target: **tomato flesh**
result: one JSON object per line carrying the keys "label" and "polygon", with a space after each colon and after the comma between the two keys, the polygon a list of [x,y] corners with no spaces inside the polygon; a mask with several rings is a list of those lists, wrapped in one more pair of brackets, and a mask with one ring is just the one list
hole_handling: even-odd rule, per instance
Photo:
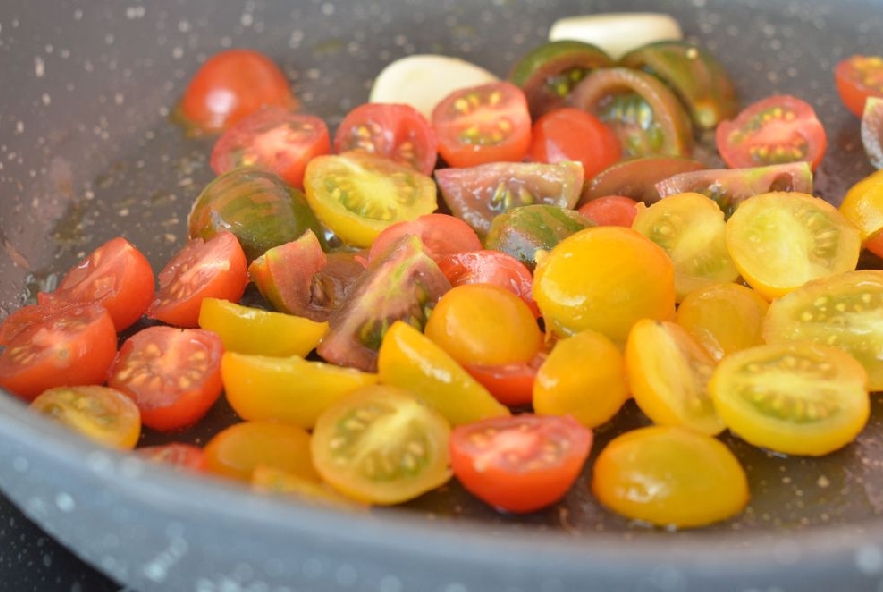
{"label": "tomato flesh", "polygon": [[870,97],[866,102],[862,117],[862,124],[861,128],[862,144],[869,161],[876,169],[883,169],[883,97]]}
{"label": "tomato flesh", "polygon": [[862,117],[867,99],[871,97],[883,98],[883,58],[876,56],[867,56],[855,55],[840,61],[835,68],[835,79],[837,91],[847,108],[858,117]]}
{"label": "tomato flesh", "polygon": [[203,449],[194,445],[177,442],[173,442],[168,444],[138,448],[137,453],[140,457],[176,470],[197,472],[201,473],[207,470],[205,455]]}
{"label": "tomato flesh", "polygon": [[522,414],[509,417],[487,419],[455,428],[450,437],[451,466],[456,477],[466,489],[493,507],[512,513],[528,513],[556,503],[566,495],[582,469],[592,444],[592,433],[571,417],[545,416]]}

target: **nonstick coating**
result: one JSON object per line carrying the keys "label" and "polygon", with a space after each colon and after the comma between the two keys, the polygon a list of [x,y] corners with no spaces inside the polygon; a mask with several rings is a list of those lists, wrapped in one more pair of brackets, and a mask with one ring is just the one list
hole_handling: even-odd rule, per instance
{"label": "nonstick coating", "polygon": [[[538,0],[326,1],[215,3],[206,0],[149,2],[109,0],[52,1],[3,0],[0,15],[0,318],[37,290],[47,288],[80,256],[115,235],[126,235],[160,267],[181,244],[189,204],[212,175],[207,163],[211,140],[187,138],[167,117],[199,63],[224,47],[253,47],[263,50],[284,67],[307,110],[335,125],[348,109],[366,100],[373,76],[392,59],[417,52],[463,56],[503,76],[517,57],[545,38],[550,23],[559,16],[597,12],[653,10],[675,14],[688,36],[712,50],[729,67],[745,104],[776,91],[798,95],[814,104],[829,133],[829,151],[816,177],[817,193],[837,204],[847,186],[871,172],[859,143],[859,121],[842,107],[834,91],[832,69],[837,60],[855,53],[881,54],[883,1],[719,0],[644,2]],[[561,505],[525,518],[506,517],[485,508],[453,484],[402,508],[351,513],[330,511],[251,495],[242,488],[209,479],[188,478],[94,446],[30,414],[16,400],[0,396],[0,487],[35,521],[103,572],[140,590],[228,590],[515,591],[878,590],[883,583],[883,469],[883,411],[876,401],[871,424],[853,446],[819,460],[784,459],[729,440],[747,468],[753,497],[748,509],[733,521],[698,531],[675,533],[651,529],[611,515],[592,501],[584,475]],[[201,443],[235,418],[222,402],[199,427],[182,437]],[[617,430],[644,422],[632,408],[612,428],[597,434],[598,448]],[[145,444],[163,441],[157,434],[146,434]]]}

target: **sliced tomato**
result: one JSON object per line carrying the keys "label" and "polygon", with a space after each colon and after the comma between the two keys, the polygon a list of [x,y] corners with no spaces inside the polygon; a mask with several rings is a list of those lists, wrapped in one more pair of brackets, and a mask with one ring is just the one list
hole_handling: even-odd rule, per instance
{"label": "sliced tomato", "polygon": [[31,409],[65,425],[80,434],[104,445],[124,449],[131,449],[136,446],[141,430],[139,411],[132,401],[123,393],[115,389],[93,385],[64,386],[48,389],[34,399],[30,405]]}
{"label": "sliced tomato", "polygon": [[528,306],[537,318],[540,311],[533,298],[532,289],[533,280],[530,270],[520,261],[508,254],[493,250],[481,250],[465,253],[457,253],[445,256],[438,262],[439,268],[453,286],[480,283],[487,283],[504,287],[519,296]]}
{"label": "sliced tomato", "polygon": [[705,169],[705,165],[699,161],[680,157],[648,156],[621,160],[596,175],[585,187],[581,200],[577,205],[582,205],[588,201],[608,195],[623,195],[648,204],[659,200],[660,196],[656,188],[657,183],[680,173]]}
{"label": "sliced tomato", "polygon": [[436,188],[431,178],[406,166],[379,155],[360,152],[349,152],[342,154],[317,157],[309,163],[305,178],[305,190],[308,203],[320,220],[344,242],[359,247],[368,247],[382,230],[399,221],[413,219],[437,210]]}
{"label": "sliced tomato", "polygon": [[530,405],[533,400],[534,384],[538,371],[547,357],[547,353],[539,352],[530,360],[526,362],[490,365],[486,364],[466,363],[462,367],[476,380],[486,388],[500,403],[510,406]]}
{"label": "sliced tomato", "polygon": [[197,327],[201,301],[208,296],[237,302],[243,294],[248,282],[246,257],[237,239],[231,232],[223,231],[205,242],[202,238],[192,240],[172,258],[159,274],[159,289],[147,312],[147,316],[179,327]]}
{"label": "sliced tomato", "polygon": [[50,312],[14,335],[0,355],[0,386],[23,399],[30,401],[47,389],[63,386],[98,385],[103,384],[117,349],[117,336],[112,319],[107,309],[99,304],[87,304],[66,306]]}
{"label": "sliced tomato", "polygon": [[123,237],[116,237],[100,246],[81,261],[62,278],[57,290],[50,295],[51,299],[80,303],[98,302],[107,308],[110,313],[117,331],[121,331],[131,325],[143,315],[153,298],[154,284],[154,272],[147,258]]}
{"label": "sliced tomato", "polygon": [[878,169],[883,169],[883,97],[870,97],[866,102],[862,117],[861,134],[863,147],[866,154],[871,165]]}
{"label": "sliced tomato", "polygon": [[296,425],[272,421],[246,421],[231,425],[216,434],[205,446],[206,463],[209,472],[242,482],[251,482],[255,470],[260,467],[268,467],[285,471],[303,479],[316,483],[321,480],[311,459],[311,438],[309,433]]}
{"label": "sliced tomato", "polygon": [[527,153],[530,143],[531,120],[525,95],[519,87],[507,82],[496,82],[457,90],[448,95],[432,111],[432,125],[437,135],[439,153],[451,167],[469,167],[484,163],[504,161],[520,161]]}
{"label": "sliced tomato", "polygon": [[722,121],[715,132],[718,151],[729,168],[746,168],[800,161],[808,161],[813,169],[817,168],[826,150],[827,144],[827,135],[812,106],[806,102],[791,95],[774,95],[745,107],[734,119]]}
{"label": "sliced tomato", "polygon": [[311,158],[331,152],[331,143],[328,127],[321,118],[271,106],[252,113],[225,131],[214,145],[211,156],[211,168],[219,175],[235,168],[244,166],[271,170],[291,186],[302,188],[305,169]]}
{"label": "sliced tomato", "polygon": [[222,386],[220,365],[223,346],[219,337],[211,332],[200,329],[179,329],[163,326],[155,326],[141,330],[124,342],[110,371],[108,385],[125,393],[132,398],[140,410],[143,423],[156,430],[168,431],[189,427],[202,418],[220,396]]}
{"label": "sliced tomato", "polygon": [[53,298],[50,294],[40,292],[37,296],[39,302],[24,306],[13,311],[0,322],[0,346],[8,346],[16,335],[31,326],[42,322],[50,315],[65,308],[77,306],[77,304]]}
{"label": "sliced tomato", "polygon": [[174,442],[169,444],[140,448],[135,451],[137,455],[152,462],[156,462],[175,469],[185,471],[204,472],[208,469],[203,449],[194,445]]}
{"label": "sliced tomato", "polygon": [[451,212],[471,226],[479,236],[484,236],[490,229],[493,219],[500,214],[522,206],[541,203],[555,205],[564,209],[573,209],[579,198],[583,185],[583,172],[581,163],[570,161],[563,161],[556,164],[495,162],[468,168],[454,168],[440,169],[435,172],[435,178],[441,195]]}
{"label": "sliced tomato", "polygon": [[883,98],[883,57],[855,55],[838,62],[834,72],[837,90],[843,102],[849,110],[858,117],[862,117],[866,101],[870,97]]}
{"label": "sliced tomato", "polygon": [[191,80],[178,107],[178,114],[193,133],[215,132],[235,123],[265,105],[274,105],[288,110],[298,105],[291,93],[288,81],[282,71],[269,57],[255,50],[232,49],[216,53],[202,65]]}
{"label": "sliced tomato", "polygon": [[535,121],[532,130],[529,158],[537,162],[555,163],[565,160],[574,160],[582,163],[585,180],[589,180],[603,170],[619,161],[621,153],[619,142],[613,130],[593,114],[579,109],[566,108],[550,111]]}
{"label": "sliced tomato", "polygon": [[535,511],[559,501],[568,492],[582,469],[592,444],[592,433],[570,417],[522,414],[509,417],[490,418],[455,428],[451,434],[450,445],[451,466],[456,477],[466,489],[493,507],[513,513],[525,513]]}
{"label": "sliced tomato", "polygon": [[619,195],[609,195],[596,198],[583,204],[578,210],[580,214],[592,220],[599,226],[614,226],[631,227],[636,215],[638,202],[630,197]]}
{"label": "sliced tomato", "polygon": [[380,155],[410,167],[426,175],[431,175],[437,159],[437,142],[434,130],[426,117],[410,105],[401,103],[366,103],[350,111],[339,125],[334,140],[335,152],[361,151]]}
{"label": "sliced tomato", "polygon": [[368,256],[368,264],[383,254],[401,237],[409,235],[417,236],[422,240],[425,253],[438,263],[449,255],[477,251],[482,248],[482,243],[473,229],[461,219],[446,214],[432,213],[411,220],[399,222],[383,230],[372,244]]}

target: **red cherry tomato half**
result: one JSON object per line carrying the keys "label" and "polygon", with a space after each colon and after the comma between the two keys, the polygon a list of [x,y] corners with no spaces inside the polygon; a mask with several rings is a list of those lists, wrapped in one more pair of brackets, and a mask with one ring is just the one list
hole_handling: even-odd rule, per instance
{"label": "red cherry tomato half", "polygon": [[526,265],[509,254],[493,250],[479,250],[470,252],[456,253],[444,256],[437,261],[439,267],[453,287],[465,284],[488,283],[503,287],[518,295],[529,307],[537,318],[540,314],[539,309],[533,298],[533,277]]}
{"label": "red cherry tomato half", "polygon": [[717,128],[716,139],[719,153],[729,168],[747,168],[801,161],[808,161],[814,170],[821,161],[827,146],[827,135],[812,106],[798,98],[788,95],[775,95],[749,105],[735,119],[722,121]]}
{"label": "red cherry tomato half", "polygon": [[47,389],[63,386],[102,385],[117,352],[117,335],[110,313],[100,304],[92,303],[47,309],[43,315],[35,317],[34,322],[13,335],[0,355],[0,387],[28,401],[32,400]]}
{"label": "red cherry tomato half", "polygon": [[530,362],[495,365],[465,364],[464,369],[487,389],[499,402],[509,406],[527,405],[532,403],[534,382],[538,371],[547,356],[545,352],[537,354]]}
{"label": "red cherry tomato half", "polygon": [[621,154],[619,142],[615,133],[597,117],[584,110],[572,108],[565,108],[548,112],[537,120],[533,126],[529,156],[532,160],[549,163],[555,163],[566,160],[580,161],[583,166],[585,179],[591,179],[598,173],[619,161]]}
{"label": "red cherry tomato half", "polygon": [[220,364],[223,348],[221,340],[215,333],[200,329],[180,329],[164,326],[155,326],[141,330],[124,342],[110,371],[107,385],[123,392],[132,398],[140,411],[143,424],[156,430],[167,431],[188,427],[203,417],[220,395],[222,388]]}
{"label": "red cherry tomato half", "polygon": [[493,507],[515,513],[531,512],[555,503],[565,495],[577,478],[590,451],[592,440],[592,433],[571,417],[520,414],[511,416],[495,417],[460,426],[452,431],[449,443],[451,464],[454,474],[466,489]]}
{"label": "red cherry tomato half", "polygon": [[291,186],[302,188],[305,169],[308,162],[316,156],[329,153],[331,148],[329,130],[324,121],[318,117],[296,113],[277,107],[268,107],[259,110],[246,117],[223,133],[214,146],[211,157],[211,168],[219,175],[237,167],[246,166],[264,169],[275,173]]}
{"label": "red cherry tomato half", "polygon": [[187,471],[203,472],[207,471],[207,466],[204,452],[202,448],[189,444],[174,442],[169,444],[140,448],[135,451],[139,456],[153,462],[159,463],[175,469]]}
{"label": "red cherry tomato half", "polygon": [[578,209],[579,213],[595,222],[600,226],[614,226],[631,227],[637,212],[636,208],[637,204],[636,200],[623,195],[609,195],[597,198],[587,202]]}
{"label": "red cherry tomato half", "polygon": [[426,175],[431,175],[437,159],[437,142],[434,130],[425,116],[410,105],[404,104],[366,103],[350,111],[338,127],[334,140],[335,152],[360,151],[378,154],[410,167]]}
{"label": "red cherry tomato half", "polygon": [[37,304],[31,304],[15,310],[0,322],[0,346],[7,346],[11,343],[15,336],[32,325],[38,324],[46,319],[49,315],[65,308],[76,306],[78,304],[53,298],[50,294],[40,292],[37,296],[38,300]]}
{"label": "red cherry tomato half", "polygon": [[835,79],[838,92],[845,106],[858,117],[862,117],[866,100],[872,96],[883,98],[883,57],[854,55],[839,62],[835,69]]}
{"label": "red cherry tomato half", "polygon": [[466,168],[490,162],[523,160],[530,145],[530,132],[531,122],[526,99],[523,91],[515,85],[505,82],[496,82],[457,90],[447,96],[432,111],[432,125],[437,135],[440,154],[451,167]]}
{"label": "red cherry tomato half", "polygon": [[477,251],[482,248],[482,243],[473,229],[461,219],[445,214],[431,213],[412,220],[402,221],[384,229],[372,243],[368,256],[369,263],[382,255],[403,236],[412,235],[418,236],[422,240],[425,253],[438,263],[449,254]]}
{"label": "red cherry tomato half", "polygon": [[100,246],[81,261],[64,276],[55,292],[48,295],[41,295],[41,300],[48,299],[77,303],[98,302],[108,309],[118,332],[130,326],[142,316],[153,299],[154,283],[154,272],[147,258],[124,238],[116,237]]}
{"label": "red cherry tomato half", "polygon": [[200,132],[213,132],[226,128],[267,104],[287,109],[294,108],[297,104],[291,93],[288,81],[283,73],[271,59],[258,51],[242,49],[233,49],[217,53],[205,62],[190,81],[178,109],[185,122]]}
{"label": "red cherry tomato half", "polygon": [[246,257],[236,237],[228,231],[223,231],[207,241],[200,239],[191,240],[182,250],[177,253],[159,274],[159,291],[147,312],[147,316],[179,327],[196,327],[202,300],[208,296],[235,302],[242,297],[248,282]]}

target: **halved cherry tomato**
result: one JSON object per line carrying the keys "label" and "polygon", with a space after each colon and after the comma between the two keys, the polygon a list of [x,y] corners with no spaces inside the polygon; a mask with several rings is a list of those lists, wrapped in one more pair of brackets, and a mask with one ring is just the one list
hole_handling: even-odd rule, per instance
{"label": "halved cherry tomato", "polygon": [[379,350],[378,361],[378,373],[382,383],[413,391],[445,417],[453,425],[458,425],[489,417],[509,414],[509,410],[492,397],[490,393],[447,353],[418,330],[403,321],[396,321],[391,326],[384,337]]}
{"label": "halved cherry tomato", "polygon": [[136,446],[141,430],[141,424],[137,407],[126,395],[115,389],[92,385],[64,386],[48,389],[33,400],[30,405],[31,409],[65,425],[80,434],[102,444],[116,448],[131,449]]}
{"label": "halved cherry tomato", "polygon": [[866,102],[862,117],[861,131],[862,143],[865,152],[871,165],[878,169],[883,169],[883,97],[870,97]]}
{"label": "halved cherry tomato", "polygon": [[138,448],[135,454],[152,462],[159,463],[174,469],[185,471],[204,472],[208,469],[203,449],[194,445],[177,442],[167,444]]}
{"label": "halved cherry tomato", "polygon": [[426,175],[431,175],[437,159],[437,142],[434,130],[428,120],[411,105],[400,103],[366,103],[350,111],[339,125],[334,140],[335,152],[361,151],[380,155],[410,167]]}
{"label": "halved cherry tomato", "polygon": [[530,360],[526,362],[491,365],[474,363],[466,363],[462,366],[472,377],[486,388],[498,402],[508,406],[518,406],[531,404],[534,398],[534,385],[538,370],[546,359],[547,355],[544,351],[540,351]]}
{"label": "halved cherry tomato", "polygon": [[529,156],[532,160],[549,163],[555,163],[565,160],[575,160],[583,164],[584,178],[588,180],[620,159],[620,145],[615,133],[597,117],[582,109],[566,108],[550,111],[535,121],[532,130]]}
{"label": "halved cherry tomato", "polygon": [[179,329],[163,326],[144,328],[124,342],[109,374],[108,385],[125,393],[132,398],[140,410],[143,423],[156,430],[169,431],[188,427],[203,417],[220,396],[222,387],[220,365],[223,346],[219,337],[211,332],[200,329]]}
{"label": "halved cherry tomato", "polygon": [[461,219],[441,213],[431,213],[414,219],[396,223],[384,229],[372,243],[368,256],[369,263],[384,253],[402,236],[411,235],[417,236],[422,240],[425,253],[438,263],[449,255],[477,251],[482,248],[482,243],[473,229]]}
{"label": "halved cherry tomato", "polygon": [[883,256],[883,171],[878,171],[854,184],[846,193],[838,209],[850,223],[859,229],[864,247],[879,256]]}
{"label": "halved cherry tomato", "polygon": [[624,516],[662,526],[696,527],[724,520],[738,514],[748,502],[749,492],[746,475],[738,460],[725,444],[714,438],[675,426],[652,426],[627,432],[615,438],[602,450],[593,467],[591,491],[603,505]]}
{"label": "halved cherry tomato", "polygon": [[577,211],[582,215],[592,220],[599,226],[614,226],[631,227],[636,215],[638,202],[630,197],[619,195],[609,195],[596,198],[583,204]]}
{"label": "halved cherry tomato", "polygon": [[592,445],[592,433],[570,417],[523,414],[509,417],[491,418],[454,428],[450,440],[451,466],[455,475],[465,488],[493,507],[513,513],[528,513],[553,504],[565,496],[581,471]]}
{"label": "halved cherry tomato", "polygon": [[23,399],[30,401],[47,389],[63,386],[96,385],[103,383],[117,350],[117,336],[112,319],[106,308],[96,303],[65,306],[49,312],[11,337],[6,347],[0,354],[0,386]]}
{"label": "halved cherry tomato", "polygon": [[249,115],[225,131],[214,145],[211,156],[211,168],[219,175],[235,168],[244,166],[265,169],[273,172],[291,186],[302,188],[305,169],[311,158],[331,152],[331,143],[328,127],[321,118],[271,106],[259,110]]}
{"label": "halved cherry tomato", "polygon": [[81,261],[64,276],[55,292],[48,297],[69,302],[84,303],[97,302],[108,308],[117,331],[121,331],[134,323],[142,316],[153,299],[154,281],[154,272],[147,258],[124,238],[117,237],[103,244]]}
{"label": "halved cherry tomato", "polygon": [[326,484],[317,482],[289,471],[266,465],[258,465],[253,470],[251,480],[252,490],[264,494],[289,497],[294,497],[298,502],[332,508],[336,510],[351,510],[365,507],[356,501],[341,494]]}
{"label": "halved cherry tomato", "polygon": [[52,298],[51,294],[40,292],[37,296],[37,303],[27,305],[14,310],[0,322],[0,346],[8,346],[15,336],[32,325],[42,322],[51,314],[67,307],[78,306],[74,303]]}
{"label": "halved cherry tomato", "polygon": [[837,90],[843,102],[849,110],[858,117],[862,117],[866,101],[870,97],[876,97],[883,98],[883,57],[854,55],[839,62],[834,71]]}
{"label": "halved cherry tomato", "polygon": [[186,124],[193,127],[192,132],[215,132],[233,124],[263,106],[272,105],[287,109],[295,107],[297,103],[291,93],[287,79],[277,65],[265,55],[255,50],[233,49],[216,53],[201,66],[189,83],[179,107],[180,114]]}
{"label": "halved cherry tomato", "polygon": [[376,385],[356,390],[337,402],[318,418],[312,437],[312,457],[316,468],[323,479],[339,491],[358,500],[384,505],[396,504],[416,497],[447,482],[450,477],[448,443],[450,429],[444,417],[406,390],[384,385]]}
{"label": "halved cherry tomato", "polygon": [[871,405],[868,389],[868,374],[857,360],[837,347],[804,342],[754,346],[740,351],[723,358],[711,378],[709,389],[715,408],[727,427],[749,443],[786,454],[820,456],[841,448],[855,439],[870,417]]}
{"label": "halved cherry tomato", "polygon": [[808,161],[813,169],[817,168],[826,150],[827,144],[827,135],[812,106],[802,100],[790,95],[774,95],[745,107],[734,119],[722,121],[716,131],[717,149],[729,168],[746,168],[800,161]]}
{"label": "halved cherry tomato", "polygon": [[479,251],[450,254],[438,261],[439,268],[453,286],[482,283],[493,284],[508,289],[521,298],[533,312],[535,317],[539,317],[539,309],[533,297],[533,279],[530,270],[520,261],[508,254],[493,250],[477,250]]}
{"label": "halved cherry tomato", "polygon": [[180,327],[197,327],[201,302],[208,296],[236,302],[242,297],[248,282],[246,257],[236,237],[230,232],[224,231],[205,241],[201,239],[193,239],[170,260],[159,274],[159,289],[147,312],[147,316]]}
{"label": "halved cherry tomato", "polygon": [[430,177],[382,156],[360,152],[349,152],[342,154],[317,157],[308,164],[305,179],[305,190],[308,203],[322,222],[347,244],[367,248],[383,229],[399,221],[413,219],[432,212],[437,208],[436,188]]}
{"label": "halved cherry tomato", "polygon": [[257,467],[269,467],[285,471],[307,480],[318,483],[322,480],[312,462],[310,434],[298,426],[274,421],[246,421],[231,425],[218,433],[207,443],[204,449],[208,471],[229,478],[244,482],[250,482]]}
{"label": "halved cherry tomato", "polygon": [[521,89],[511,83],[499,82],[469,87],[455,91],[442,100],[432,111],[432,125],[438,139],[438,150],[444,160],[452,167],[469,167],[484,163],[504,161],[520,161],[527,153],[530,143],[531,120],[525,95]]}

